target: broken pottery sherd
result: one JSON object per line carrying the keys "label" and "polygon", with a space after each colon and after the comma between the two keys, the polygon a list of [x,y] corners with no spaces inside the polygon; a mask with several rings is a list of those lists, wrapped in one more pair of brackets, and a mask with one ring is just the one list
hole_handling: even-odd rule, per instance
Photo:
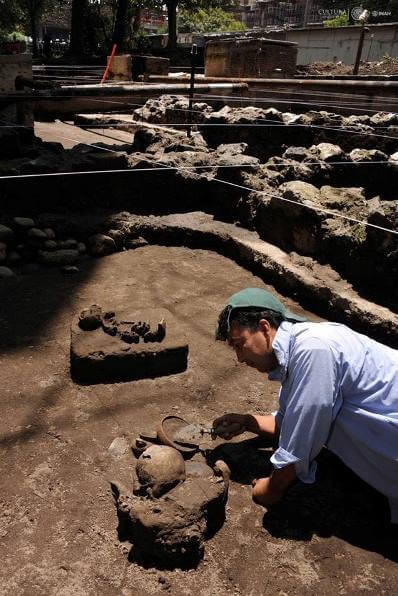
{"label": "broken pottery sherd", "polygon": [[79,316],[79,327],[86,331],[91,331],[97,329],[101,326],[102,322],[102,310],[100,306],[96,305],[92,305],[90,308],[83,309]]}

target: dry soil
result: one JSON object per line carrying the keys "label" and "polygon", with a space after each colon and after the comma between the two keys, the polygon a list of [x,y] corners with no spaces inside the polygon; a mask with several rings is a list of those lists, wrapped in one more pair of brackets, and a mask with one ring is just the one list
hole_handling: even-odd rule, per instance
{"label": "dry soil", "polygon": [[[250,501],[250,480],[259,459],[254,450],[246,450],[247,461],[231,447],[231,459],[235,461],[224,527],[207,543],[205,557],[196,570],[159,570],[142,565],[130,543],[118,541],[116,513],[107,477],[113,454],[107,450],[116,437],[133,437],[140,431],[151,427],[168,413],[178,413],[193,422],[209,423],[213,418],[227,411],[270,412],[276,406],[278,386],[253,370],[238,364],[228,346],[212,340],[217,313],[230,293],[250,284],[265,287],[263,282],[224,257],[208,251],[148,246],[133,251],[117,253],[99,260],[86,259],[75,276],[65,277],[59,271],[46,269],[3,284],[0,291],[1,321],[0,520],[0,594],[76,596],[100,595],[149,595],[169,591],[172,595],[281,594],[393,594],[398,592],[397,550],[386,522],[388,512],[385,499],[361,482],[338,461],[326,453],[320,455],[317,485],[293,487],[282,503],[268,512]],[[71,381],[69,371],[70,324],[74,314],[93,303],[114,309],[144,305],[170,309],[189,338],[189,369],[184,373],[159,379],[107,385],[79,386]],[[288,299],[286,304],[300,312],[300,307]],[[269,452],[263,454],[265,464]]]}

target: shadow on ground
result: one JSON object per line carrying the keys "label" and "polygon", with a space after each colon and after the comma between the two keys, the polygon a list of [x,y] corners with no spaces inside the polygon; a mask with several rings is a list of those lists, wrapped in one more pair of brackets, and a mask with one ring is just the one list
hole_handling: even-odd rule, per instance
{"label": "shadow on ground", "polygon": [[[336,457],[325,449],[318,456],[317,482],[311,485],[298,482],[290,488],[281,502],[269,508],[263,519],[263,526],[273,537],[305,541],[309,541],[315,535],[325,538],[335,536],[357,547],[378,553],[394,562],[398,562],[398,528],[390,523],[388,500],[362,480]],[[236,443],[221,444],[208,455],[210,463],[223,458],[231,469],[231,482],[249,485],[253,479],[269,475],[272,469],[269,459],[272,454],[272,447],[269,440],[260,437]]]}

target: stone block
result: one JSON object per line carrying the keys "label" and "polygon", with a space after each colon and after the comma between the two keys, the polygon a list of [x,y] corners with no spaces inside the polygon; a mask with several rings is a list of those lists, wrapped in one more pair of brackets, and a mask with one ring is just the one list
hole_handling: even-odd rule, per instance
{"label": "stone block", "polygon": [[130,81],[132,78],[132,59],[131,55],[115,55],[112,61],[108,74],[108,80],[125,81]]}
{"label": "stone block", "polygon": [[19,228],[23,230],[27,230],[31,228],[35,227],[35,222],[34,220],[30,218],[20,217],[15,217],[13,220],[14,224]]}
{"label": "stone block", "polygon": [[10,240],[13,238],[14,234],[13,230],[7,226],[0,224],[0,240],[1,242]]}
{"label": "stone block", "polygon": [[132,76],[133,80],[137,80],[139,76],[143,75],[145,77],[151,75],[169,75],[169,68],[170,60],[167,58],[158,57],[154,56],[137,56],[139,55],[133,57],[132,68]]}
{"label": "stone block", "polygon": [[211,41],[206,44],[205,65],[205,77],[269,78],[293,77],[296,70],[297,54],[298,50],[295,42],[265,39],[244,38],[246,39],[231,39]]}
{"label": "stone block", "polygon": [[[90,331],[83,330],[79,325],[79,315],[73,320],[71,328],[71,374],[76,381],[85,383],[118,382],[135,380],[179,373],[186,370],[188,363],[188,344],[176,321],[169,311],[162,309],[132,309],[114,313],[105,313],[102,318],[102,326]],[[167,331],[163,336],[157,337],[155,332],[160,321],[167,321]],[[142,332],[136,325],[141,322]],[[145,322],[150,325],[149,333]],[[130,332],[133,326],[135,333]]]}
{"label": "stone block", "polygon": [[79,254],[77,250],[67,249],[51,251],[38,250],[39,260],[43,263],[47,265],[61,266],[64,265],[72,265],[78,260]]}
{"label": "stone block", "polygon": [[2,279],[6,279],[15,277],[15,275],[13,271],[9,268],[5,266],[0,266],[0,280]]}
{"label": "stone block", "polygon": [[145,73],[151,75],[169,75],[169,59],[167,58],[152,56],[144,56],[145,63],[144,61],[145,69]]}

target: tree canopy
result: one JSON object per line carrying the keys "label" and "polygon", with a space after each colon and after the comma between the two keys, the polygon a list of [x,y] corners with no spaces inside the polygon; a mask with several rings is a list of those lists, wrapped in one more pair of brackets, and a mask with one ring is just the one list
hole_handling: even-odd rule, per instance
{"label": "tree canopy", "polygon": [[243,25],[234,19],[233,15],[222,10],[232,4],[232,0],[11,0],[0,0],[0,36],[17,31],[33,36],[33,53],[37,55],[37,37],[38,25],[45,17],[50,18],[52,22],[71,22],[71,36],[70,53],[77,55],[109,51],[113,42],[117,44],[119,50],[127,49],[133,35],[137,33],[140,25],[140,15],[144,9],[162,11],[166,5],[168,16],[169,48],[177,47],[177,11],[179,16],[179,26],[181,31],[227,31],[244,29]]}
{"label": "tree canopy", "polygon": [[179,10],[184,10],[192,12],[202,9],[219,8],[225,8],[232,5],[231,0],[165,0],[161,3],[166,5],[168,14],[168,48],[175,48],[177,44],[177,6]]}
{"label": "tree canopy", "polygon": [[178,12],[178,30],[181,32],[195,32],[199,33],[210,32],[220,32],[244,30],[246,28],[244,24],[234,18],[232,14],[223,10],[222,8],[202,8],[194,11],[184,9]]}
{"label": "tree canopy", "polygon": [[323,22],[324,27],[334,28],[339,27],[348,26],[349,24],[349,16],[345,13],[343,13],[331,19],[329,19]]}

